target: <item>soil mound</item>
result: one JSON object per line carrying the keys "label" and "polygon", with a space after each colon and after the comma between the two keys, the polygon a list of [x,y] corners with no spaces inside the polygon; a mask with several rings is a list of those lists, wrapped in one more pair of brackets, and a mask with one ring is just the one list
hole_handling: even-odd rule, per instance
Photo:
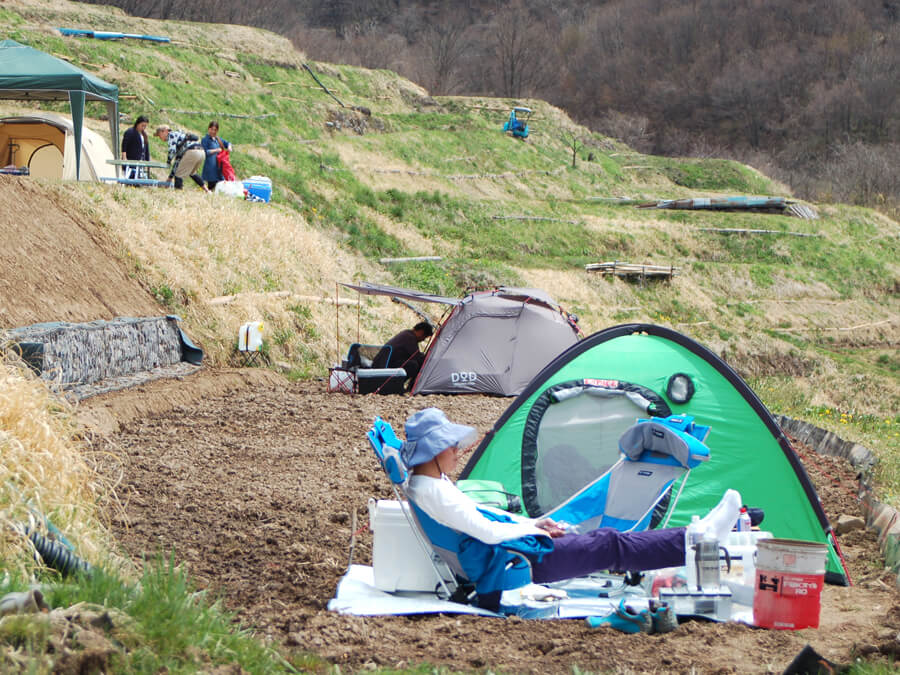
{"label": "soil mound", "polygon": [[125,316],[158,315],[164,313],[147,290],[127,272],[118,255],[116,242],[102,224],[86,219],[69,199],[62,188],[29,177],[0,176],[0,241],[5,242],[0,249],[0,296],[4,300],[0,308],[0,328],[11,328],[49,321],[81,322]]}

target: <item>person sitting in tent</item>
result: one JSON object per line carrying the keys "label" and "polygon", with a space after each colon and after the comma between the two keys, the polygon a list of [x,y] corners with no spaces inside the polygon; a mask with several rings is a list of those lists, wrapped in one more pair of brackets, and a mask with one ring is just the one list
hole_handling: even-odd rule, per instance
{"label": "person sitting in tent", "polygon": [[[583,576],[603,570],[642,571],[685,565],[686,528],[681,527],[635,532],[622,532],[612,528],[599,528],[580,534],[566,532],[566,525],[547,518],[530,519],[495,510],[475,502],[455,486],[447,477],[455,471],[459,452],[475,440],[475,428],[450,422],[439,408],[428,408],[412,414],[406,422],[406,441],[401,448],[401,456],[412,473],[406,493],[421,510],[438,523],[490,545],[529,535],[550,535],[554,549],[540,558],[528,556],[532,567],[532,582],[542,584]],[[720,501],[701,522],[706,531],[712,531],[720,541],[730,532],[740,514],[741,496],[736,490],[728,489]],[[499,512],[512,522],[498,522],[483,515],[482,510]],[[496,598],[479,598],[480,605],[489,607],[499,600],[499,591]]]}
{"label": "person sitting in tent", "polygon": [[[149,121],[145,115],[139,115],[133,125],[126,130],[123,135],[121,153],[121,159],[149,161],[150,157],[149,150],[149,141],[146,131]],[[150,178],[148,167],[130,166],[124,166],[125,177],[131,179]]]}
{"label": "person sitting in tent", "polygon": [[198,173],[204,163],[206,155],[200,143],[200,138],[194,134],[182,131],[173,130],[167,125],[161,125],[156,128],[155,135],[168,144],[168,151],[167,162],[170,166],[169,180],[174,179],[174,189],[183,189],[183,179],[188,176],[205,191],[209,191]]}
{"label": "person sitting in tent", "polygon": [[392,337],[384,346],[392,348],[389,350],[383,349],[378,353],[373,361],[373,368],[402,368],[407,372],[406,389],[410,390],[424,361],[424,355],[419,349],[418,344],[433,335],[433,329],[430,323],[426,321],[418,322],[412,329],[404,330]]}

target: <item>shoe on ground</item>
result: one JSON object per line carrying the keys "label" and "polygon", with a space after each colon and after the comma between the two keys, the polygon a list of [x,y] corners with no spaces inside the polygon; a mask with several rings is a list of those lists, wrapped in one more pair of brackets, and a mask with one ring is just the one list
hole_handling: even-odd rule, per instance
{"label": "shoe on ground", "polygon": [[651,602],[650,613],[652,624],[652,633],[667,633],[675,630],[678,626],[678,621],[673,607],[667,603],[658,603]]}
{"label": "shoe on ground", "polygon": [[593,628],[598,628],[606,625],[626,633],[650,633],[653,626],[649,610],[641,610],[636,612],[627,607],[623,598],[614,611],[606,617],[595,616],[586,618],[586,623]]}

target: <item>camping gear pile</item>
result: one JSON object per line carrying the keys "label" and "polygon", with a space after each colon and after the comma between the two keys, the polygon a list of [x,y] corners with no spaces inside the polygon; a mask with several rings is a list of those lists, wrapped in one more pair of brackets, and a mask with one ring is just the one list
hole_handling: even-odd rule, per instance
{"label": "camping gear pile", "polygon": [[[700,616],[714,620],[737,620],[769,628],[788,629],[817,626],[822,583],[849,584],[836,539],[811,482],[789,442],[769,412],[743,380],[713,352],[674,330],[649,324],[628,324],[603,330],[571,346],[540,371],[487,433],[460,475],[459,487],[472,496],[482,493],[486,504],[501,499],[530,517],[546,516],[563,519],[556,506],[591,488],[583,483],[608,473],[620,460],[620,441],[642,416],[651,422],[691,418],[712,451],[708,460],[675,477],[641,527],[690,525],[692,515],[709,512],[726,488],[736,488],[752,508],[747,514],[756,526],[765,514],[765,531],[734,531],[724,541],[699,541],[691,546],[693,566],[647,573],[636,589],[609,578],[588,578],[551,586],[567,592],[569,599],[534,600],[535,593],[527,588],[504,592],[504,603],[517,606],[516,613],[529,618],[572,618],[579,592],[590,587],[589,595],[615,600],[602,611],[595,607],[591,616],[611,617],[624,596],[631,617],[650,610],[648,599],[654,596],[680,616]],[[331,609],[353,613],[418,613],[410,596],[401,610],[361,570],[350,570],[345,591],[369,579],[365,608],[339,588]],[[607,491],[604,512],[616,511],[629,491]],[[444,577],[422,566],[428,585]],[[435,593],[420,591],[432,602]],[[420,611],[453,611],[446,607]],[[377,544],[379,524],[373,520]],[[419,562],[432,565],[427,554]],[[382,461],[389,475],[391,462]]]}

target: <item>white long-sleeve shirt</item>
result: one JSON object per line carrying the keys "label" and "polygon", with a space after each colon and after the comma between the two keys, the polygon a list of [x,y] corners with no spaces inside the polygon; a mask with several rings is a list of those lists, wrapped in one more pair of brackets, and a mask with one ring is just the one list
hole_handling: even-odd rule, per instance
{"label": "white long-sleeve shirt", "polygon": [[[518,517],[509,513],[478,504],[460,490],[446,477],[439,479],[415,473],[410,479],[407,489],[408,495],[426,514],[439,523],[491,545],[504,541],[530,535],[547,535],[546,531],[536,527],[533,519]],[[507,523],[492,521],[479,512],[479,508],[512,517],[517,522]]]}

